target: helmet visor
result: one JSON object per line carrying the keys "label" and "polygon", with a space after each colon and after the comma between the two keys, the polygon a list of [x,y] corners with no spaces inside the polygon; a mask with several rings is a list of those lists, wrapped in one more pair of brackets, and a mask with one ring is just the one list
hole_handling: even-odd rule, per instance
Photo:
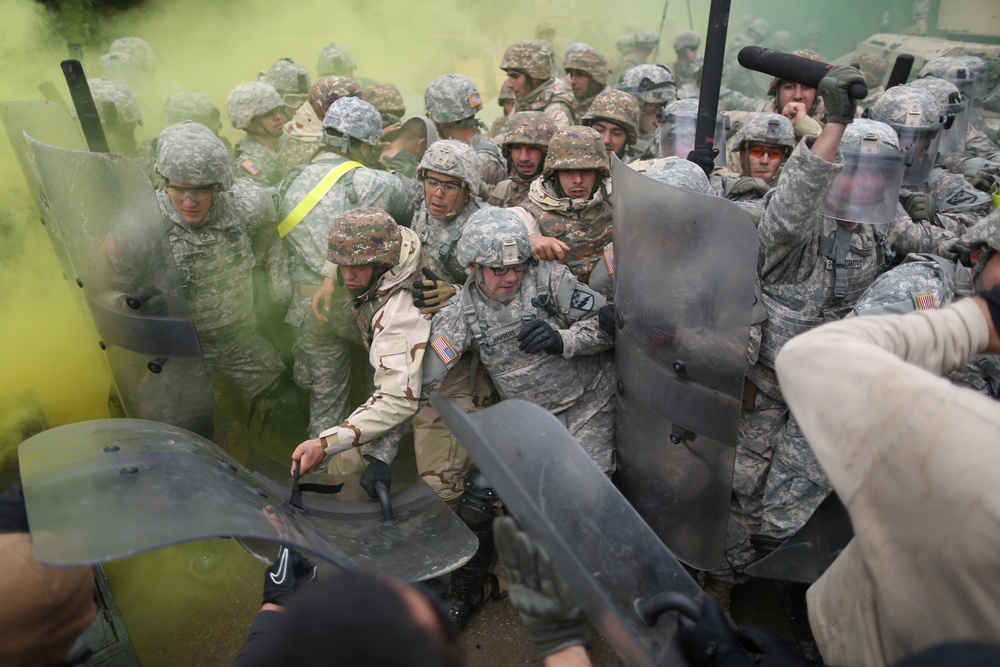
{"label": "helmet visor", "polygon": [[945,125],[939,145],[939,151],[941,155],[950,155],[964,152],[966,148],[966,140],[969,123],[969,100],[963,96],[960,102],[942,105],[942,113],[946,119]]}
{"label": "helmet visor", "polygon": [[842,221],[869,224],[888,224],[896,218],[899,193],[904,172],[906,153],[880,143],[875,136],[862,137],[860,147],[843,150],[844,167],[829,189],[820,209],[822,215]]}

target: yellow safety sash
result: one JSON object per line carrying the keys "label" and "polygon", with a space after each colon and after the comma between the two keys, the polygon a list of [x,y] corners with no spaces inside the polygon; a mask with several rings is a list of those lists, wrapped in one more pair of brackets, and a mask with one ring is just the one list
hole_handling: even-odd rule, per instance
{"label": "yellow safety sash", "polygon": [[332,188],[344,174],[353,169],[364,166],[360,162],[348,161],[334,167],[279,224],[277,230],[279,235],[282,239],[295,228],[302,220]]}

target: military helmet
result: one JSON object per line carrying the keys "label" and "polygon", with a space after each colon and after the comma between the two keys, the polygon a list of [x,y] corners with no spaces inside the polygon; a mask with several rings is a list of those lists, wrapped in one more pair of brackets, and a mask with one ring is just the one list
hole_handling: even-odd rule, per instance
{"label": "military helmet", "polygon": [[673,41],[673,48],[676,53],[687,48],[699,49],[700,45],[700,38],[698,34],[692,31],[682,31],[676,35]]}
{"label": "military helmet", "polygon": [[958,245],[972,250],[983,244],[994,251],[1000,252],[1000,209],[996,209],[965,231],[958,241]]}
{"label": "military helmet", "polygon": [[284,101],[272,85],[262,82],[251,82],[238,85],[231,91],[227,99],[227,110],[231,124],[235,129],[246,130],[255,118],[269,113],[284,106]]}
{"label": "military helmet", "polygon": [[939,57],[928,61],[924,65],[920,70],[919,77],[934,77],[951,81],[964,79],[970,81],[974,78],[970,67],[962,58],[956,57]]}
{"label": "military helmet", "polygon": [[426,89],[424,98],[428,116],[437,124],[453,123],[474,117],[482,107],[482,100],[476,85],[467,77],[455,74],[448,74],[436,78]]}
{"label": "military helmet", "polygon": [[734,144],[733,153],[742,150],[752,143],[757,143],[777,145],[786,149],[786,157],[795,147],[794,127],[789,119],[781,114],[764,112],[750,114],[737,134]]}
{"label": "military helmet", "polygon": [[[868,224],[888,224],[896,219],[900,189],[906,168],[907,154],[899,149],[900,141],[894,129],[886,124],[862,117],[847,126],[840,144],[844,166],[825,194],[820,207],[821,215],[841,221]],[[856,174],[863,170],[866,178],[857,178]],[[877,189],[871,186],[877,182]]]}
{"label": "military helmet", "polygon": [[331,75],[351,76],[357,67],[357,63],[349,50],[344,46],[335,43],[331,43],[323,47],[319,52],[317,66],[317,72],[319,77]]}
{"label": "military helmet", "polygon": [[748,33],[753,33],[756,38],[757,44],[762,42],[771,34],[771,26],[769,22],[762,18],[755,18],[746,29]]}
{"label": "military helmet", "polygon": [[222,130],[221,114],[214,102],[208,95],[197,91],[182,91],[170,97],[165,104],[164,111],[165,122],[169,125],[175,124],[187,120],[191,120],[206,126],[217,134]]}
{"label": "military helmet", "polygon": [[576,70],[583,72],[593,81],[603,86],[607,84],[610,71],[607,59],[599,51],[588,48],[578,50],[567,56],[564,67],[565,71]]}
{"label": "military helmet", "polygon": [[502,108],[505,101],[515,101],[516,98],[511,87],[505,82],[501,87],[500,91],[498,95],[498,102]]}
{"label": "military helmet", "polygon": [[656,162],[646,173],[647,176],[659,182],[700,194],[713,195],[715,194],[703,169],[694,163],[684,159],[667,159]]}
{"label": "military helmet", "polygon": [[282,58],[273,63],[263,75],[262,81],[271,85],[283,98],[287,95],[307,95],[311,86],[311,80],[306,68],[289,58]]}
{"label": "military helmet", "polygon": [[507,120],[501,145],[506,155],[513,145],[525,145],[538,147],[547,150],[552,138],[558,130],[556,124],[542,111],[524,111],[512,114]]}
{"label": "military helmet", "polygon": [[493,207],[480,209],[471,215],[464,225],[456,247],[456,257],[459,263],[464,266],[471,264],[490,267],[496,269],[515,266],[526,262],[533,257],[527,228],[518,216],[508,209]]}
{"label": "military helmet", "polygon": [[659,37],[654,33],[650,31],[642,31],[635,34],[635,48],[653,50],[659,45]]}
{"label": "military helmet", "polygon": [[639,119],[641,112],[638,102],[633,96],[623,91],[611,88],[604,90],[596,96],[588,111],[581,120],[581,125],[590,126],[596,121],[606,120],[616,124],[626,131],[628,145],[633,145],[637,142],[639,130]]}
{"label": "military helmet", "polygon": [[915,126],[927,126],[936,124],[940,122],[940,105],[932,92],[910,85],[899,85],[885,91],[870,109],[872,119],[893,124]]}
{"label": "military helmet", "polygon": [[382,113],[389,113],[399,117],[405,116],[405,102],[398,87],[390,83],[381,83],[366,87],[362,92],[362,98],[374,106]]}
{"label": "military helmet", "polygon": [[331,142],[330,130],[335,131],[345,137],[349,137],[373,146],[378,144],[382,131],[381,115],[375,107],[359,98],[353,97],[345,97],[335,100],[330,106],[323,120],[323,128],[327,135],[325,141],[330,145],[346,150],[347,145],[336,141]]}
{"label": "military helmet", "polygon": [[588,49],[593,50],[593,47],[584,42],[574,42],[569,45],[564,52],[563,65],[563,69],[565,70],[567,61],[572,54],[578,51]]}
{"label": "military helmet", "polygon": [[949,81],[945,79],[934,77],[918,78],[907,85],[931,92],[942,106],[962,102],[961,93],[957,87]]}
{"label": "military helmet", "polygon": [[319,78],[311,87],[308,99],[318,118],[323,118],[334,101],[343,97],[362,97],[362,87],[353,79],[348,77],[336,75],[330,75]]}
{"label": "military helmet", "polygon": [[610,162],[600,134],[592,128],[581,126],[573,126],[558,131],[551,139],[545,160],[543,174],[547,176],[558,170],[581,170],[596,169],[605,177],[610,177]]}
{"label": "military helmet", "polygon": [[887,62],[883,56],[869,52],[860,54],[855,59],[858,64],[859,69],[865,79],[866,83],[871,87],[875,87],[882,84],[887,71]]}
{"label": "military helmet", "polygon": [[677,99],[676,88],[672,72],[666,66],[657,64],[641,64],[623,73],[615,87],[637,97],[642,103],[665,104]]}
{"label": "military helmet", "polygon": [[[815,51],[808,49],[797,49],[790,52],[793,55],[820,62],[823,61],[822,57]],[[770,83],[767,91],[767,95],[771,96],[775,96],[782,80],[777,77],[773,77]]]}
{"label": "military helmet", "polygon": [[131,55],[124,53],[110,53],[110,52],[101,56],[98,62],[98,67],[104,77],[110,78],[128,83],[136,80],[143,75],[143,70],[139,61]]}
{"label": "military helmet", "polygon": [[791,43],[792,41],[792,36],[790,31],[786,30],[779,30],[774,32],[771,39],[772,48],[775,50],[786,51]]}
{"label": "military helmet", "polygon": [[134,123],[142,125],[142,117],[134,96],[128,87],[122,82],[110,78],[99,77],[87,80],[100,118],[100,123],[108,125],[129,124]]}
{"label": "military helmet", "polygon": [[504,53],[499,68],[506,71],[512,70],[521,72],[538,81],[542,81],[552,77],[552,64],[549,53],[543,44],[537,41],[520,41],[509,46]]}
{"label": "military helmet", "polygon": [[870,119],[862,118],[847,126],[840,144],[845,150],[860,146],[862,138],[870,139],[874,137],[878,142],[880,150],[885,149],[899,150],[899,139],[897,133],[888,124]]}
{"label": "military helmet", "polygon": [[370,265],[391,268],[399,264],[402,247],[402,236],[399,227],[392,217],[382,209],[375,207],[365,207],[346,211],[335,217],[330,226],[327,260],[340,266],[361,266]]}
{"label": "military helmet", "polygon": [[150,45],[143,39],[136,37],[123,37],[113,41],[109,47],[108,53],[121,53],[129,55],[137,61],[145,72],[149,72],[157,65],[157,59]]}
{"label": "military helmet", "polygon": [[621,55],[627,55],[633,52],[636,46],[636,34],[625,34],[618,38],[615,43],[616,48]]}
{"label": "military helmet", "polygon": [[233,175],[227,148],[211,129],[193,121],[185,121],[167,127],[160,134],[157,143],[157,159],[155,165],[155,171],[164,178],[180,183],[200,186],[218,184],[225,190],[233,185]]}
{"label": "military helmet", "polygon": [[466,184],[473,195],[478,193],[480,186],[480,179],[475,150],[467,144],[461,141],[445,139],[433,142],[426,150],[417,168],[417,178],[423,180],[427,170],[458,178]]}

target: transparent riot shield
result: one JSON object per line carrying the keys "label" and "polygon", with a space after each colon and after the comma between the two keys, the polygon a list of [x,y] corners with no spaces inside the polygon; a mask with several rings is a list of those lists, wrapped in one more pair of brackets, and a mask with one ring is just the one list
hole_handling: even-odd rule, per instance
{"label": "transparent riot shield", "polygon": [[67,150],[26,138],[27,152],[54,227],[63,240],[77,285],[82,289],[127,417],[166,422],[211,438],[220,422],[195,329],[184,301],[184,294],[152,186],[139,164],[121,156]]}
{"label": "transparent riot shield", "polygon": [[638,606],[656,595],[673,591],[697,600],[702,594],[697,584],[555,416],[530,401],[513,399],[467,414],[446,398],[436,394],[431,401],[502,499],[504,506],[531,537],[543,546],[590,620],[627,666],[686,665],[675,640],[676,615],[672,612],[650,625],[641,618]]}
{"label": "transparent riot shield", "polygon": [[750,216],[725,199],[697,194],[656,182],[613,159],[612,169],[615,252],[615,303],[620,326],[615,343],[619,388],[616,437],[620,486],[625,497],[680,560],[700,569],[713,569],[723,560],[752,305],[758,241]]}

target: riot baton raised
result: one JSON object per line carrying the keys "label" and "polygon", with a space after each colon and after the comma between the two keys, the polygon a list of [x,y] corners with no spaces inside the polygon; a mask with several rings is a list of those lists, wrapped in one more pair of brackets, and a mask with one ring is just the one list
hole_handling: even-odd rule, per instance
{"label": "riot baton raised", "polygon": [[886,85],[886,90],[899,85],[905,84],[908,79],[914,63],[914,55],[903,53],[897,56]]}
{"label": "riot baton raised", "polygon": [[[818,88],[820,82],[835,65],[812,60],[784,52],[757,46],[748,46],[741,49],[738,55],[738,61],[745,68],[771,75],[776,78],[793,82],[814,88]],[[855,100],[865,99],[868,95],[867,85],[855,83],[848,89],[848,95]]]}
{"label": "riot baton raised", "polygon": [[709,24],[707,32],[701,83],[695,141],[695,148],[725,148],[714,146],[718,107],[731,0],[712,0],[710,9]]}
{"label": "riot baton raised", "polygon": [[79,60],[69,59],[61,62],[61,66],[85,137],[90,151],[106,153],[110,152],[97,109],[82,66]]}

